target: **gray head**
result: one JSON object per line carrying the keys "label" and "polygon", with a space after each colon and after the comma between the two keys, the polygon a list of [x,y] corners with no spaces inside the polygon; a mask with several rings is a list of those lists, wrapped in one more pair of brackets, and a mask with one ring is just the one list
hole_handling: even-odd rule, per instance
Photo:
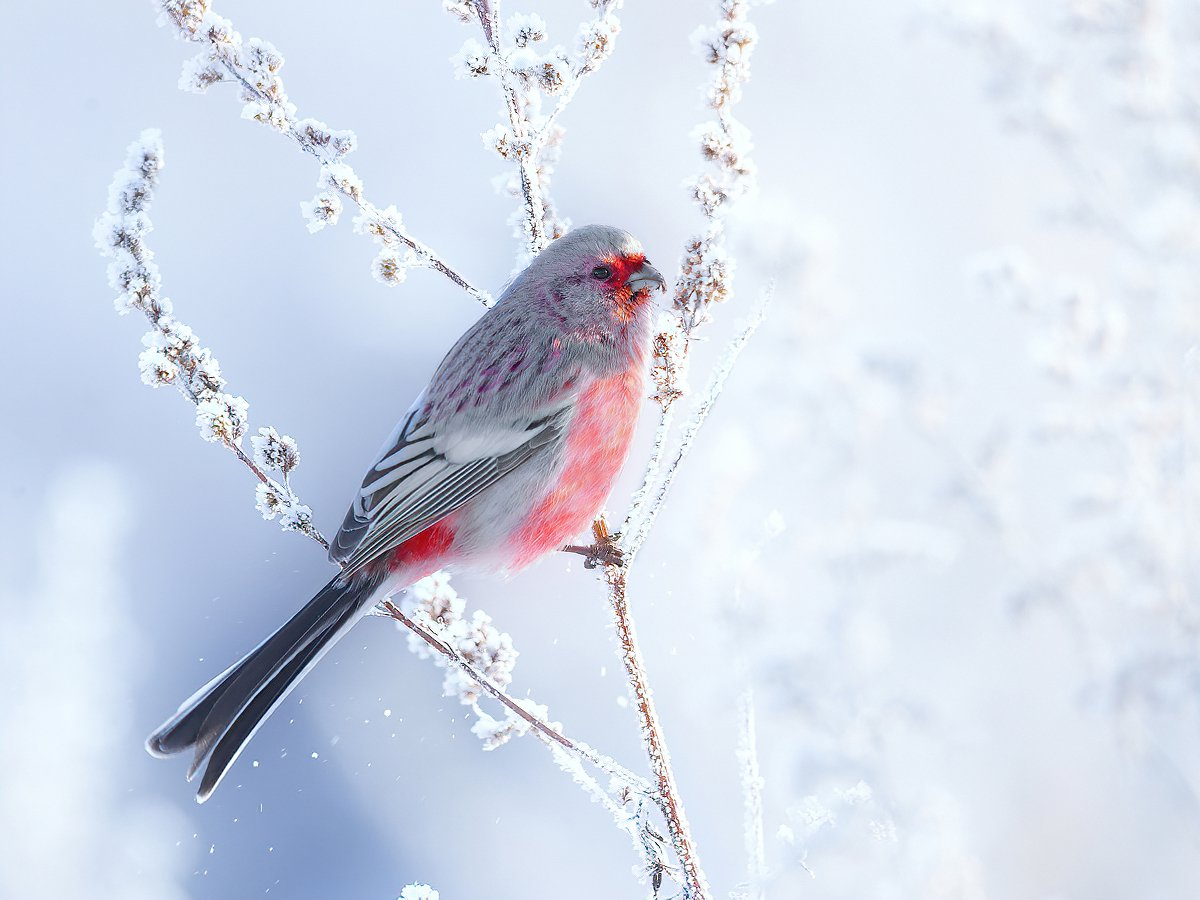
{"label": "gray head", "polygon": [[632,235],[618,228],[600,225],[589,225],[575,229],[549,244],[514,281],[501,299],[507,303],[517,297],[522,305],[531,304],[545,309],[556,318],[561,318],[574,330],[610,332],[624,329],[632,320],[647,320],[650,295],[654,289],[666,290],[664,278],[647,260],[642,246]]}

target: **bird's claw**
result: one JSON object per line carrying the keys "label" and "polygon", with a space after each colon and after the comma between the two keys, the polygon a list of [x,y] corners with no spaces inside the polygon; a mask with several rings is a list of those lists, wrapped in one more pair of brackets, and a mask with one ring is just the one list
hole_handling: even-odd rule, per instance
{"label": "bird's claw", "polygon": [[564,551],[578,554],[584,556],[584,567],[590,570],[602,566],[614,566],[619,567],[624,564],[624,554],[618,545],[620,533],[606,534],[602,536],[597,536],[597,540],[591,546],[571,545],[563,547]]}

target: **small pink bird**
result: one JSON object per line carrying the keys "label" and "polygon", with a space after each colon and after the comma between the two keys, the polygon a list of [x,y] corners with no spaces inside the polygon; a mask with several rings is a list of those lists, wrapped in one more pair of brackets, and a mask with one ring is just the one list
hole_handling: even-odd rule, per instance
{"label": "small pink bird", "polygon": [[381,599],[448,565],[515,571],[558,548],[583,530],[599,511],[627,455],[643,398],[651,331],[650,290],[666,286],[634,237],[617,228],[587,225],[549,244],[514,280],[496,303],[456,343],[388,439],[366,476],[328,552],[344,568],[280,629],[189,699],[146,742],[155,757],[193,750],[189,781],[208,758],[196,799],[207,800],[252,735],[321,656]]}

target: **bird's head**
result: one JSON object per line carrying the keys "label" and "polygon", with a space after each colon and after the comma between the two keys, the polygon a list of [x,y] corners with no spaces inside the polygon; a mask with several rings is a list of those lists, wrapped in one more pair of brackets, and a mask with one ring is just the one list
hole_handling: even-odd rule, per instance
{"label": "bird's head", "polygon": [[649,301],[653,291],[666,289],[665,279],[649,262],[640,243],[629,233],[611,226],[590,225],[575,229],[551,243],[534,259],[509,290],[529,291],[551,307],[548,311],[572,330],[605,332],[623,331],[631,323],[649,323]]}

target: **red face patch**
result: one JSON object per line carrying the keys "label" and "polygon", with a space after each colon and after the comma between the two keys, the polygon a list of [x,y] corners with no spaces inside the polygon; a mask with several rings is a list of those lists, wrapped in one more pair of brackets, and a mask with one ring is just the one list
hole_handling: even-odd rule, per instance
{"label": "red face patch", "polygon": [[612,271],[612,275],[606,282],[615,287],[620,287],[625,285],[629,278],[645,261],[645,254],[632,254],[632,255],[607,258],[602,261]]}
{"label": "red face patch", "polygon": [[601,262],[611,270],[612,274],[605,282],[614,289],[615,308],[618,318],[623,322],[627,322],[641,303],[648,295],[648,291],[641,291],[636,296],[627,284],[628,280],[645,262],[645,255],[639,253],[606,258]]}

